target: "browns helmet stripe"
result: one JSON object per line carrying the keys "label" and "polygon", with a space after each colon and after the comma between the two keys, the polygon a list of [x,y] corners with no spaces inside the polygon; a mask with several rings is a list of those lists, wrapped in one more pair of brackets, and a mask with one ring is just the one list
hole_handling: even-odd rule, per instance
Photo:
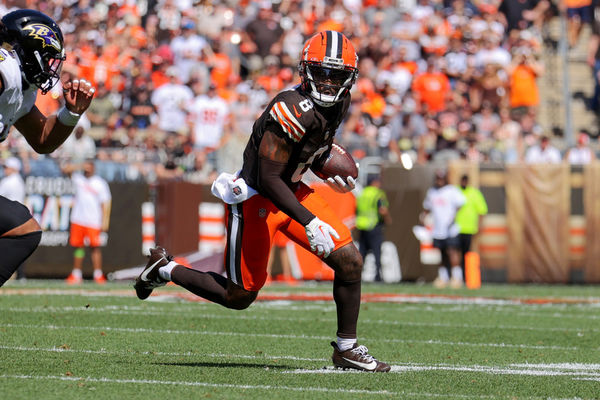
{"label": "browns helmet stripe", "polygon": [[341,33],[334,31],[326,31],[326,56],[333,58],[343,58],[343,50],[344,38]]}

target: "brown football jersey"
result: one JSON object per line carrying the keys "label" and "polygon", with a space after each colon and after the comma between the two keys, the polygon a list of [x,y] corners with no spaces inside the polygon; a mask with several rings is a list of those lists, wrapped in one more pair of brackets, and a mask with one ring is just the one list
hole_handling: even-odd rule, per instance
{"label": "brown football jersey", "polygon": [[283,138],[294,147],[282,177],[283,181],[293,190],[304,174],[317,159],[326,155],[330,150],[336,130],[342,121],[350,105],[350,95],[346,96],[342,101],[330,107],[321,107],[314,103],[308,94],[304,93],[300,87],[297,86],[290,90],[283,91],[275,96],[254,124],[252,133],[244,152],[244,162],[241,175],[248,184],[263,194],[259,186],[258,171],[260,143],[267,129]]}

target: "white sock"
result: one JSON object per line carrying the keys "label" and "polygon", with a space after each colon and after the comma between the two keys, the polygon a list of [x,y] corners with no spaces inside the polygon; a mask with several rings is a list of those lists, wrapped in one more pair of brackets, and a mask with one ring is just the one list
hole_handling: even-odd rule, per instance
{"label": "white sock", "polygon": [[166,265],[162,267],[159,268],[159,276],[163,279],[169,281],[171,281],[171,273],[174,267],[178,265],[180,265],[173,261],[171,261]]}
{"label": "white sock", "polygon": [[348,339],[350,338],[343,338],[337,337],[337,344],[338,348],[340,351],[344,351],[349,349],[353,347],[357,340],[356,338]]}
{"label": "white sock", "polygon": [[454,266],[451,271],[452,277],[452,279],[462,282],[463,280],[463,275],[462,268],[459,266]]}
{"label": "white sock", "polygon": [[103,273],[101,269],[94,269],[93,273],[93,277],[95,278],[99,278],[103,276]]}
{"label": "white sock", "polygon": [[82,273],[81,269],[73,269],[72,274],[75,278],[81,279],[82,277]]}
{"label": "white sock", "polygon": [[445,267],[439,267],[438,270],[438,276],[440,280],[444,282],[448,282],[449,281],[449,277],[447,268]]}

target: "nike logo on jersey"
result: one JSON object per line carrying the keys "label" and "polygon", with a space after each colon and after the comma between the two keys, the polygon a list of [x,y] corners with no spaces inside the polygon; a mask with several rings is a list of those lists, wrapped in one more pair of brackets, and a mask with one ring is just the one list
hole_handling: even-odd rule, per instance
{"label": "nike logo on jersey", "polygon": [[369,371],[374,370],[377,366],[377,361],[374,360],[369,363],[365,363],[353,360],[343,357],[342,358],[342,359],[361,368]]}
{"label": "nike logo on jersey", "polygon": [[296,105],[293,105],[293,109],[296,117],[298,118],[301,117],[302,114],[298,112],[295,106]]}
{"label": "nike logo on jersey", "polygon": [[161,258],[158,260],[152,265],[144,270],[140,277],[141,280],[147,282],[151,281],[148,279],[147,278],[148,273],[160,262],[164,259],[162,258]]}

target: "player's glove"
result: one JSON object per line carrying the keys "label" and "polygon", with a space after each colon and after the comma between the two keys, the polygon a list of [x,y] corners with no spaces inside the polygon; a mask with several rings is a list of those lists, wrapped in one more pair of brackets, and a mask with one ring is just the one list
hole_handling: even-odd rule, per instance
{"label": "player's glove", "polygon": [[[345,180],[337,174],[334,178],[329,177],[325,181],[328,185],[331,188],[335,191],[341,193],[346,193],[352,191],[356,187],[356,183],[355,179],[349,176]],[[357,161],[356,166],[358,172],[360,169],[360,165]]]}
{"label": "player's glove", "polygon": [[319,256],[323,255],[324,258],[328,257],[332,250],[334,249],[335,245],[331,237],[339,238],[338,233],[328,224],[315,217],[305,227],[306,234],[311,247],[311,250],[316,252]]}
{"label": "player's glove", "polygon": [[325,181],[330,188],[337,192],[342,193],[346,193],[352,191],[356,185],[356,181],[351,176],[347,177],[346,181],[338,175],[333,178],[329,177]]}

